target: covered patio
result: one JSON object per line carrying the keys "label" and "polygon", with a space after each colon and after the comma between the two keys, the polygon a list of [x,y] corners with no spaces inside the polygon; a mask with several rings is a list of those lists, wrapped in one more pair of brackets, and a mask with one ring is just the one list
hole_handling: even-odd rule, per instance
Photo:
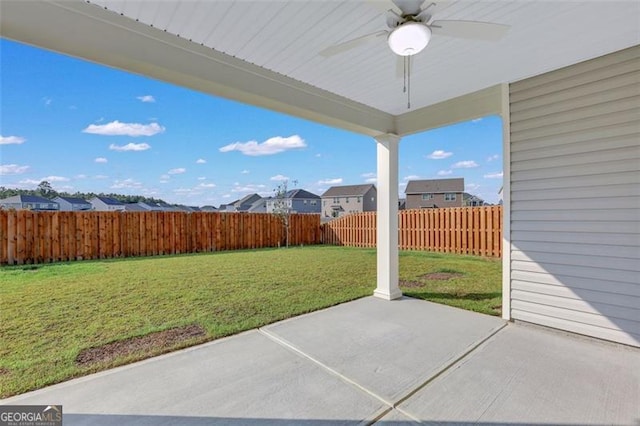
{"label": "covered patio", "polygon": [[640,354],[636,349],[536,327],[508,323],[502,319],[404,297],[392,304],[374,297],[368,297],[220,340],[3,400],[1,404],[63,404],[64,425],[278,425],[399,424],[574,425],[603,424],[632,425],[640,421]]}

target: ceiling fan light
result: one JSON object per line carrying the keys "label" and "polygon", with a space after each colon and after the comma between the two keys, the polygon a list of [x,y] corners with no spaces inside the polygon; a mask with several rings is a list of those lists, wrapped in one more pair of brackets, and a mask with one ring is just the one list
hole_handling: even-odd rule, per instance
{"label": "ceiling fan light", "polygon": [[398,55],[403,56],[408,56],[416,54],[423,50],[429,42],[431,37],[431,31],[429,27],[419,22],[407,22],[392,30],[388,37],[388,44],[392,51]]}

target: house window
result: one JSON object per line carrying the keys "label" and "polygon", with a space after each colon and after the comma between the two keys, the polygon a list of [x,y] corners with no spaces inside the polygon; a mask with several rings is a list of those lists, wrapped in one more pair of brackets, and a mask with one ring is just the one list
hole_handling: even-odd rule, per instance
{"label": "house window", "polygon": [[310,205],[314,206],[317,205],[317,200],[311,200],[310,203]]}
{"label": "house window", "polygon": [[357,198],[357,203],[361,203],[362,199],[361,195],[360,197],[359,195]]}
{"label": "house window", "polygon": [[456,199],[456,194],[454,193],[445,193],[445,201],[455,201]]}
{"label": "house window", "polygon": [[429,200],[433,199],[433,194],[431,193],[425,193],[423,194],[422,195],[422,200]]}
{"label": "house window", "polygon": [[327,201],[325,200],[323,200],[323,206],[326,206]]}
{"label": "house window", "polygon": [[333,199],[333,203],[337,203],[336,204],[340,202],[339,198],[335,197]]}
{"label": "house window", "polygon": [[305,205],[307,204],[307,200],[305,199],[303,202],[304,206]]}
{"label": "house window", "polygon": [[346,203],[349,203],[349,197],[346,197]]}

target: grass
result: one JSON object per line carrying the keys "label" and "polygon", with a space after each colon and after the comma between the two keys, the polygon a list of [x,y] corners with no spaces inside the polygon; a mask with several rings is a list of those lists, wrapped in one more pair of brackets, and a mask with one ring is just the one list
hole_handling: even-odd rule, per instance
{"label": "grass", "polygon": [[[375,250],[338,247],[316,246],[314,247],[227,252],[208,254],[3,267],[0,272],[0,398],[14,395],[79,376],[264,325],[279,320],[369,295],[376,286]],[[402,252],[400,260],[400,278],[413,284],[404,290],[406,295],[496,315],[494,307],[500,304],[500,264],[497,260],[423,252]],[[81,350],[133,337],[190,324],[196,324],[206,329],[206,335],[177,345],[119,358],[113,361],[87,367],[78,366],[74,361]],[[425,273],[443,271],[463,274],[449,281],[429,281],[421,278]]]}

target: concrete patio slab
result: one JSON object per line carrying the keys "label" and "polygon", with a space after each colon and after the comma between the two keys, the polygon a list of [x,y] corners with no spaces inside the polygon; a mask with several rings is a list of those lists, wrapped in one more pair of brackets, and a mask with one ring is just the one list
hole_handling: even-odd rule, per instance
{"label": "concrete patio slab", "polygon": [[416,426],[420,424],[420,423],[411,419],[398,411],[399,410],[392,410],[383,417],[377,421],[374,425],[383,426]]}
{"label": "concrete patio slab", "polygon": [[261,330],[277,340],[299,351],[320,364],[352,381],[392,405],[417,387],[455,361],[505,325],[502,319],[410,298],[404,298],[390,302],[373,297],[369,297],[268,326]]}
{"label": "concrete patio slab", "polygon": [[595,424],[640,425],[640,350],[530,326],[510,324],[458,364],[436,379],[399,406],[400,410],[428,423],[465,424]]}
{"label": "concrete patio slab", "polygon": [[133,425],[288,424],[356,424],[379,417],[388,407],[366,393],[330,374],[317,365],[255,331],[252,331],[189,349],[74,380],[23,395],[3,400],[1,404],[63,404],[64,425]]}

